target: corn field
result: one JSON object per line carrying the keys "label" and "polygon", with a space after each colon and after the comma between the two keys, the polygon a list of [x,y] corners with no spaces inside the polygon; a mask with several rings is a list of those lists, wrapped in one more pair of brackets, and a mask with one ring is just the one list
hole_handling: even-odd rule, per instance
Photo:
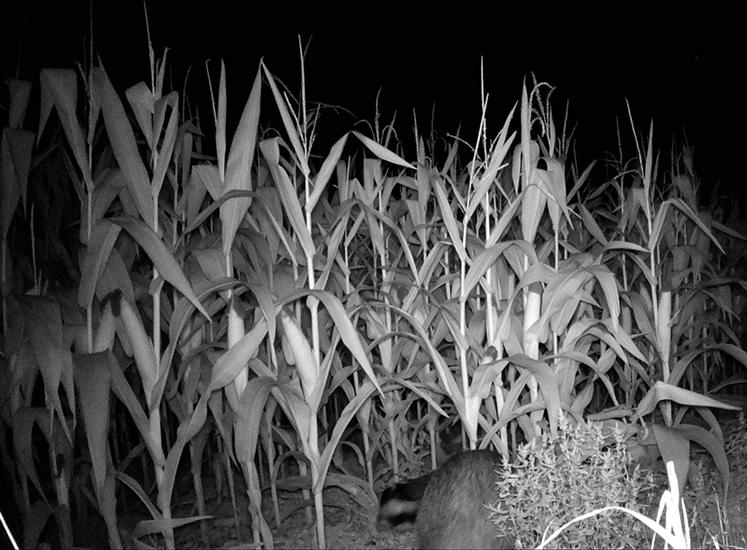
{"label": "corn field", "polygon": [[[456,418],[464,448],[492,447],[508,458],[520,444],[557,429],[561,416],[625,431],[628,450],[640,459],[672,461],[682,494],[694,442],[713,458],[726,491],[730,478],[719,414],[745,405],[745,227],[736,214],[728,219],[700,199],[700,183],[687,146],[663,154],[653,149],[654,126],[634,128],[629,110],[620,129],[635,146],[602,163],[577,166],[567,120],[555,116],[550,85],[530,79],[516,83],[516,104],[493,129],[486,100],[477,136],[442,136],[413,126],[415,154],[408,156],[393,127],[376,120],[367,129],[345,132],[324,152],[314,147],[325,118],[302,90],[295,95],[261,62],[234,133],[228,135],[226,69],[216,61],[208,66],[210,113],[195,110],[186,89],[167,89],[167,58],[151,50],[150,80],[117,91],[102,64],[41,71],[37,84],[10,78],[0,154],[2,337],[0,341],[0,400],[3,474],[17,513],[16,534],[22,547],[79,545],[77,527],[90,516],[102,517],[110,547],[176,547],[178,532],[191,524],[199,525],[203,542],[209,546],[207,485],[231,500],[238,524],[237,492],[247,494],[253,544],[271,549],[281,521],[278,489],[294,489],[312,526],[307,543],[325,548],[325,489],[337,486],[364,508],[374,507],[384,472],[396,477],[425,456],[435,468],[439,430]],[[177,494],[194,502],[192,515],[176,513]],[[360,469],[347,472],[341,458],[353,456]],[[124,510],[139,510],[137,522],[124,521]],[[30,105],[33,88],[38,87],[39,107]]]}

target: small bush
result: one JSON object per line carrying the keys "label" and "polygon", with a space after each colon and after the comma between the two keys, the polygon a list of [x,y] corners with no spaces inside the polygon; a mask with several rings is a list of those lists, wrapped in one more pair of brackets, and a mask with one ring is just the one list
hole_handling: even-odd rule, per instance
{"label": "small bush", "polygon": [[[617,505],[648,514],[655,496],[652,475],[643,473],[638,466],[633,466],[621,433],[613,432],[610,437],[605,435],[601,425],[594,423],[572,427],[565,419],[554,436],[547,433],[534,442],[521,446],[513,462],[504,461],[503,469],[498,472],[498,500],[491,508],[491,518],[500,531],[512,535],[517,548],[534,548],[540,543],[544,535],[548,535],[567,522],[584,513],[610,505]],[[552,547],[575,548],[613,548],[646,546],[647,529],[631,516],[618,512],[607,512],[572,525],[553,541]]]}

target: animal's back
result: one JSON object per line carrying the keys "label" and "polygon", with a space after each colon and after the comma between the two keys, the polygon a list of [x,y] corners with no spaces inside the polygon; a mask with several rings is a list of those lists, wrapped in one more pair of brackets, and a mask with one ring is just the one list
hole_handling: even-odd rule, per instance
{"label": "animal's back", "polygon": [[501,464],[501,456],[489,450],[462,452],[452,457],[432,474],[422,499],[416,522],[419,549],[458,549],[462,548],[491,549],[512,548],[510,541],[499,533],[492,522],[488,519],[489,513],[485,505],[491,503],[495,497],[496,470]]}

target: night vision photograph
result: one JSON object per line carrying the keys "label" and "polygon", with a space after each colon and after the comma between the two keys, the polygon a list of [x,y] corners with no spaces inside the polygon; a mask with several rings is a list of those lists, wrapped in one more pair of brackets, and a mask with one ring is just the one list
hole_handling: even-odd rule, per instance
{"label": "night vision photograph", "polygon": [[674,4],[491,4],[178,2],[174,0],[10,0],[0,10],[0,290],[0,546],[8,548],[308,549],[747,548],[747,206],[743,19],[736,8]]}

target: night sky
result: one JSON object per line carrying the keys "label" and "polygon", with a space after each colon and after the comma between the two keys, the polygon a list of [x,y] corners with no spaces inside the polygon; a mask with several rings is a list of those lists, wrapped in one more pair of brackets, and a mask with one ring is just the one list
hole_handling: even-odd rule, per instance
{"label": "night sky", "polygon": [[[443,134],[454,133],[461,122],[461,136],[473,143],[480,116],[480,63],[483,58],[486,90],[489,94],[488,122],[494,136],[521,92],[522,80],[531,74],[556,87],[553,104],[558,124],[568,99],[578,153],[584,163],[616,147],[616,118],[624,135],[631,136],[624,99],[629,100],[638,130],[646,130],[653,117],[655,146],[668,151],[674,137],[694,145],[697,167],[706,185],[721,179],[732,189],[743,187],[740,155],[744,150],[744,39],[736,12],[708,10],[655,14],[634,6],[607,4],[604,10],[573,13],[516,6],[510,12],[499,6],[495,14],[468,4],[452,3],[451,11],[439,13],[434,5],[411,10],[409,3],[392,4],[349,2],[337,8],[300,8],[288,2],[201,2],[149,1],[150,35],[157,53],[168,45],[173,87],[181,92],[186,68],[192,65],[188,89],[195,102],[207,91],[205,59],[212,59],[212,76],[218,75],[218,60],[224,58],[227,66],[229,115],[241,113],[261,56],[273,73],[296,94],[300,85],[298,35],[307,47],[307,100],[345,107],[354,114],[324,112],[321,121],[318,153],[361,119],[372,120],[378,91],[383,122],[388,122],[396,110],[400,138],[408,143],[415,109],[420,129],[429,129],[432,109],[435,103],[435,129]],[[16,2],[2,9],[2,76],[20,76],[37,82],[41,66],[68,67],[82,58],[89,32],[89,2],[59,1]],[[148,55],[142,1],[101,1],[92,3],[94,44],[115,86],[120,92],[148,76]],[[262,107],[266,115],[276,112],[267,88]],[[25,13],[23,40],[18,40]],[[18,65],[19,42],[24,46]],[[629,141],[626,156],[634,154]]]}

